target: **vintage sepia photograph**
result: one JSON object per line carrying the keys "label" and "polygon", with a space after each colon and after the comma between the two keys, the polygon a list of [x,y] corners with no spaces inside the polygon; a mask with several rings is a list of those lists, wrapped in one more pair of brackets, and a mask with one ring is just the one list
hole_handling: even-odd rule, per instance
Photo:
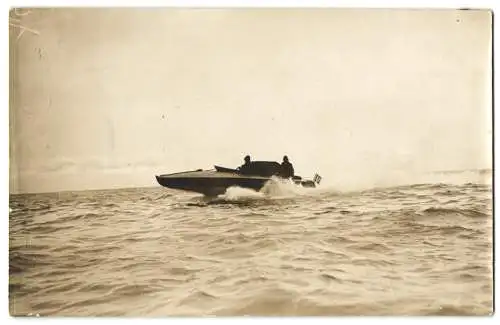
{"label": "vintage sepia photograph", "polygon": [[9,147],[8,286],[9,314],[14,317],[99,316],[144,317],[196,316],[491,316],[493,311],[493,10],[481,8],[269,8],[136,7],[22,8],[9,11]]}

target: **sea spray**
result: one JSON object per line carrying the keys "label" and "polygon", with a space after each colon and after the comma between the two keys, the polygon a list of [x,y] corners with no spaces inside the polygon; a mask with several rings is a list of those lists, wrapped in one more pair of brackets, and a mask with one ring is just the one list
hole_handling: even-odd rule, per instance
{"label": "sea spray", "polygon": [[319,191],[336,192],[351,192],[368,190],[376,188],[387,188],[418,184],[445,184],[450,185],[479,184],[492,185],[492,170],[471,170],[449,171],[424,171],[418,170],[412,171],[390,170],[380,170],[375,173],[368,171],[358,171],[355,173],[325,173],[321,184],[318,188]]}
{"label": "sea spray", "polygon": [[291,181],[275,177],[272,177],[264,186],[260,191],[238,187],[230,187],[224,194],[218,197],[228,200],[253,199],[272,198],[284,198],[301,196],[310,195],[318,191],[314,188],[306,188],[296,184]]}

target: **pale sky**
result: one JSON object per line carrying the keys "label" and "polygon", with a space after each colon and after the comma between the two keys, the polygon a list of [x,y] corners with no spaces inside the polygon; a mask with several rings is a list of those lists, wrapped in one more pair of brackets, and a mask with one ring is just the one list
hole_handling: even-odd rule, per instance
{"label": "pale sky", "polygon": [[10,184],[12,193],[156,185],[154,175],[200,168],[209,169],[215,164],[231,167],[241,165],[244,155],[250,154],[254,160],[280,160],[284,154],[288,155],[298,174],[310,177],[317,171],[326,179],[344,175],[382,175],[395,170],[410,173],[426,170],[447,170],[491,167],[491,13],[486,11],[429,10],[294,9],[53,9],[35,10],[19,18],[22,25],[37,32],[24,31],[17,39],[21,28],[11,26],[11,121]]}

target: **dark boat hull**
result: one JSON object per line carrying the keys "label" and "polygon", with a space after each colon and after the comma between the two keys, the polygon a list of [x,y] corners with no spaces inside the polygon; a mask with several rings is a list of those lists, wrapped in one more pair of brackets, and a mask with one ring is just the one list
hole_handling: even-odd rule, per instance
{"label": "dark boat hull", "polygon": [[203,171],[191,172],[156,176],[157,182],[161,185],[168,188],[194,192],[203,194],[207,196],[217,196],[225,193],[228,188],[233,187],[239,187],[252,189],[259,192],[270,179],[271,178],[255,177],[243,177],[226,173]]}

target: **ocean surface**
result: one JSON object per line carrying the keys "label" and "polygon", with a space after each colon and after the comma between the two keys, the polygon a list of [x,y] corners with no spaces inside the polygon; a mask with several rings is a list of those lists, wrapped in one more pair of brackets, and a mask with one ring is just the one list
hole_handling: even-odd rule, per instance
{"label": "ocean surface", "polygon": [[11,316],[206,316],[278,315],[282,316],[347,315],[490,315],[493,311],[493,233],[491,172],[483,172],[473,179],[466,177],[460,180],[388,186],[348,191],[325,186],[315,189],[298,189],[282,186],[260,193],[242,189],[230,189],[226,195],[208,201],[198,195],[169,190],[162,187],[20,195],[10,195],[9,242],[9,305]]}

